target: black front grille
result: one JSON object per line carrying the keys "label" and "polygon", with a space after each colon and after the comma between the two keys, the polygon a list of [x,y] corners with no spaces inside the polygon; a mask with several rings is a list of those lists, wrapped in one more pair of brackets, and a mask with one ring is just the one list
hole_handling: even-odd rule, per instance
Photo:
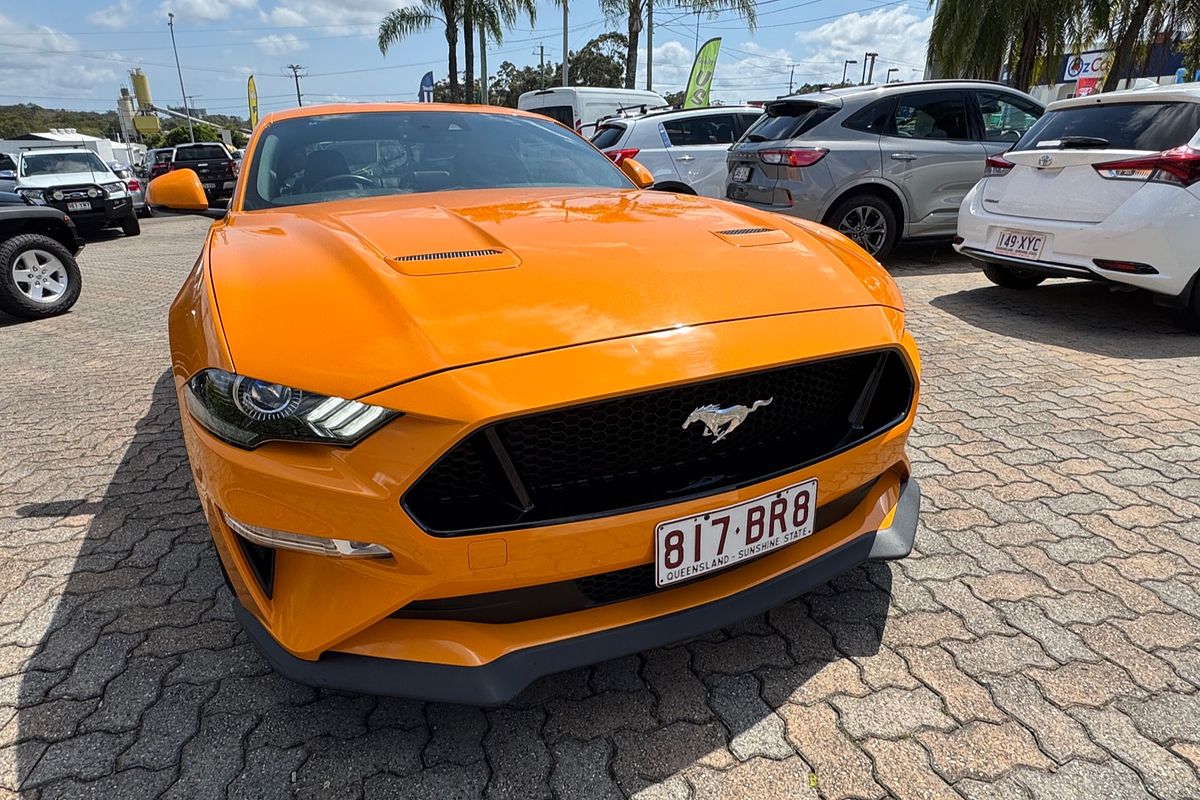
{"label": "black front grille", "polygon": [[[472,433],[443,456],[406,492],[402,503],[413,519],[432,535],[449,536],[537,526],[667,504],[747,485],[801,468],[881,433],[907,416],[915,386],[899,352],[887,350],[809,362],[632,395],[500,421]],[[740,426],[715,442],[702,421],[683,427],[691,412],[707,405],[755,407]]]}

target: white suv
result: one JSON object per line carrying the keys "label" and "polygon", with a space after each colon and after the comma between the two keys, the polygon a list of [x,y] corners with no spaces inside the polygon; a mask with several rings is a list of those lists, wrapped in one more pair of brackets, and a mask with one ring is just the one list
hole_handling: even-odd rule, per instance
{"label": "white suv", "polygon": [[1008,152],[988,159],[984,178],[966,195],[959,212],[956,250],[983,263],[984,272],[994,283],[1011,288],[1030,288],[1050,277],[1075,277],[1126,284],[1153,292],[1160,303],[1183,309],[1189,327],[1200,328],[1200,293],[1196,288],[1200,256],[1200,164],[1200,83],[1095,95],[1056,102]]}
{"label": "white suv", "polygon": [[654,189],[715,197],[724,197],[727,171],[726,158],[728,149],[762,113],[762,109],[749,106],[720,106],[686,110],[655,111],[637,116],[615,117],[603,120],[590,141],[619,165],[624,158],[634,158],[652,172],[655,180]]}

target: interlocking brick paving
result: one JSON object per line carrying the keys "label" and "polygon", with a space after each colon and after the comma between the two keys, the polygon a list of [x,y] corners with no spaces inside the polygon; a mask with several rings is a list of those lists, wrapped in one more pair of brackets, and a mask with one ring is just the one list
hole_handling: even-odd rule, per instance
{"label": "interlocking brick paving", "polygon": [[1200,343],[1144,298],[1089,284],[1049,284],[1027,293],[994,288],[946,247],[907,248],[891,265],[910,305],[909,325],[923,347],[925,388],[910,450],[926,496],[916,555],[906,562],[865,566],[765,616],[691,642],[543,679],[506,708],[479,709],[316,691],[275,676],[237,628],[190,481],[169,380],[164,311],[196,256],[205,221],[170,217],[147,221],[141,238],[95,241],[83,252],[84,295],[71,315],[36,323],[0,322],[0,797],[357,798],[951,798],[1200,797],[1200,402]]}

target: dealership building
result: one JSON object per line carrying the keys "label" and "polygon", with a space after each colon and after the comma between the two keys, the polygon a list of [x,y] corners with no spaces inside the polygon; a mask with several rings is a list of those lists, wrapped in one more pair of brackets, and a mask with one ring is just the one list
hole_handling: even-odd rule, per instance
{"label": "dealership building", "polygon": [[[1029,93],[1045,104],[1055,100],[1100,92],[1112,61],[1111,51],[1098,47],[1087,51],[1065,55],[1059,61],[1053,84],[1035,85]],[[1156,84],[1171,84],[1195,79],[1184,67],[1184,42],[1180,34],[1163,33],[1158,35],[1146,53],[1131,65],[1116,88],[1123,89]]]}

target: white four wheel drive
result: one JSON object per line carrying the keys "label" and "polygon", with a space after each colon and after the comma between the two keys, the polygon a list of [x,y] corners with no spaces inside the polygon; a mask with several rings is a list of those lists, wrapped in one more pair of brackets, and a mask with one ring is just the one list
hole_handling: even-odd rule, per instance
{"label": "white four wheel drive", "polygon": [[1200,264],[1200,108],[1200,84],[1185,84],[1075,98],[1051,104],[1042,118],[1007,152],[988,159],[984,178],[967,194],[960,208],[955,248],[982,263],[985,274],[995,283],[1010,288],[1032,288],[1048,278],[1071,277],[1106,281],[1148,290],[1162,304],[1181,309],[1187,327],[1200,329],[1200,292],[1197,287]]}

